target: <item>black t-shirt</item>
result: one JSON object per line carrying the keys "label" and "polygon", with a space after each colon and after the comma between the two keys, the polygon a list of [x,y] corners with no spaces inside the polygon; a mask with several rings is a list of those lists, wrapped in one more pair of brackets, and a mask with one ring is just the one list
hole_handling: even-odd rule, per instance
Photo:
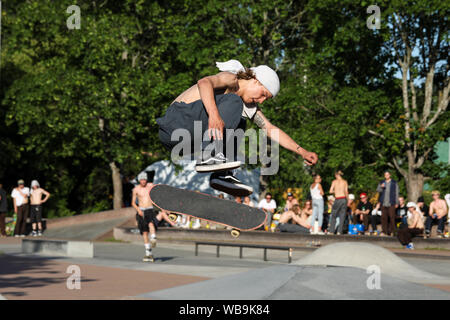
{"label": "black t-shirt", "polygon": [[420,207],[420,209],[424,216],[429,216],[429,208],[425,203],[421,209]]}
{"label": "black t-shirt", "polygon": [[5,190],[4,189],[0,189],[0,198],[1,196],[0,204],[0,212],[3,213],[8,211],[7,208],[7,195]]}
{"label": "black t-shirt", "polygon": [[404,206],[400,207],[400,206],[396,209],[396,213],[397,217],[402,217],[406,215],[407,215],[408,209],[405,204]]}
{"label": "black t-shirt", "polygon": [[373,211],[373,206],[370,202],[364,203],[361,201],[360,201],[357,207],[358,210],[364,211],[369,210],[369,214],[371,214],[372,209]]}

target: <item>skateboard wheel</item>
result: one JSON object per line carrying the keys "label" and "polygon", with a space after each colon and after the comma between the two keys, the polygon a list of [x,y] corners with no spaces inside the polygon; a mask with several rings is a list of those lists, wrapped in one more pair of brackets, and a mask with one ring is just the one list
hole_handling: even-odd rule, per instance
{"label": "skateboard wheel", "polygon": [[240,234],[240,231],[239,230],[233,229],[231,232],[231,236],[235,238],[238,238]]}
{"label": "skateboard wheel", "polygon": [[169,214],[169,216],[168,216],[171,221],[174,222],[176,221],[178,216],[175,214]]}

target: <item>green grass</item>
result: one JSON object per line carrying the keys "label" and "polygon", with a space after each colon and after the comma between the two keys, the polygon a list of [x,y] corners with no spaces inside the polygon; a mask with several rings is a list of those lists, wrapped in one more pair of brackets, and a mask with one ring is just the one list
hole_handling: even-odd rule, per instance
{"label": "green grass", "polygon": [[112,238],[107,238],[102,241],[106,242],[121,243],[129,243],[128,241],[124,241],[115,239],[116,238],[110,237]]}
{"label": "green grass", "polygon": [[423,250],[428,250],[443,251],[450,251],[450,249],[443,248],[431,247],[427,247]]}

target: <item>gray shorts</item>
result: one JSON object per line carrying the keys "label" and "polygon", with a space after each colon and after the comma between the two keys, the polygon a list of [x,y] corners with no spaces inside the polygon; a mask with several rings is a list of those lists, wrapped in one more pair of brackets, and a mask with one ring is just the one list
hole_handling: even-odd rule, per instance
{"label": "gray shorts", "polygon": [[[172,103],[163,116],[155,120],[159,126],[159,138],[161,142],[168,150],[172,150],[174,146],[181,142],[186,143],[190,142],[191,154],[196,150],[202,150],[211,142],[194,141],[194,121],[201,121],[201,134],[203,135],[208,129],[208,125],[209,117],[203,104],[202,100],[198,100],[189,104],[177,102]],[[243,108],[243,101],[238,95],[230,93],[231,94],[220,94],[215,97],[218,110],[221,117],[225,124],[225,129],[235,129],[240,128],[245,129],[245,119],[241,119]],[[181,138],[175,141],[171,140],[172,133],[178,129],[185,129],[190,133],[191,141],[185,141]]]}

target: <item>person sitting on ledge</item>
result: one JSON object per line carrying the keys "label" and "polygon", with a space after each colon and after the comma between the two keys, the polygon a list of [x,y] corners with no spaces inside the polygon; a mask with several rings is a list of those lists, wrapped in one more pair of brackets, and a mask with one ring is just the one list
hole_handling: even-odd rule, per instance
{"label": "person sitting on ledge", "polygon": [[[309,234],[311,227],[306,221],[306,220],[301,217],[301,207],[297,204],[292,206],[292,210],[287,211],[281,214],[279,221],[278,228],[280,232],[298,233]],[[288,223],[291,219],[294,223],[292,224]]]}
{"label": "person sitting on ledge", "polygon": [[405,249],[414,249],[414,246],[411,240],[415,236],[422,234],[424,230],[423,216],[417,208],[416,203],[412,202],[408,202],[407,206],[409,214],[408,223],[408,228],[404,228],[399,230],[397,236],[401,244],[407,248]]}

